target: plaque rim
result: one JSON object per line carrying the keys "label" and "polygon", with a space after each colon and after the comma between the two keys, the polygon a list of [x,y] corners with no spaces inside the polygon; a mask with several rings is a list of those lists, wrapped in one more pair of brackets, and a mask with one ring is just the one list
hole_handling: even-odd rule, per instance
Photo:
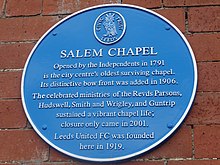
{"label": "plaque rim", "polygon": [[[198,79],[198,74],[196,61],[195,56],[191,47],[185,36],[183,34],[173,23],[163,16],[149,9],[142,7],[134,5],[126,4],[101,4],[103,5],[98,5],[86,8],[83,9],[73,13],[59,21],[46,31],[40,38],[32,49],[28,56],[27,60],[26,60],[22,74],[21,83],[21,98],[23,107],[27,118],[36,133],[49,145],[62,153],[74,158],[82,160],[97,162],[109,162],[123,160],[127,159],[143,154],[159,145],[170,137],[177,129],[183,122],[190,110],[192,106],[196,94]],[[33,122],[28,112],[25,101],[24,94],[24,84],[26,73],[27,68],[29,64],[29,62],[32,56],[39,45],[48,34],[56,27],[64,22],[70,18],[87,11],[99,8],[103,8],[106,7],[125,7],[140,10],[151,14],[163,20],[169,24],[180,36],[183,40],[187,47],[190,53],[193,65],[194,71],[194,80],[192,93],[187,107],[184,112],[182,116],[173,128],[164,136],[155,143],[144,149],[133,153],[128,155],[112,158],[94,158],[77,155],[66,151],[63,149],[57,146],[45,137],[37,128]]]}

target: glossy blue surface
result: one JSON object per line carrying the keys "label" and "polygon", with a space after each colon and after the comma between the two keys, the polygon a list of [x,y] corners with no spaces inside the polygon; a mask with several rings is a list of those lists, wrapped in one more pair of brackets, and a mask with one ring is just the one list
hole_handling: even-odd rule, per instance
{"label": "glossy blue surface", "polygon": [[[23,75],[22,86],[22,99],[26,114],[35,131],[48,143],[58,150],[70,156],[81,159],[95,161],[112,161],[126,159],[140,154],[154,148],[170,136],[184,120],[192,104],[196,89],[197,81],[197,71],[193,53],[187,41],[178,29],[171,23],[161,16],[149,10],[133,6],[123,5],[105,5],[84,10],[70,16],[60,22],[50,29],[40,40],[32,51],[26,64]],[[118,26],[114,34],[112,29],[108,30],[114,36],[121,38],[116,42],[112,43],[99,42],[94,33],[95,20],[101,16],[106,19],[102,14],[108,11],[113,11],[120,14],[124,19],[124,35],[120,37],[121,33]],[[101,25],[103,31],[99,38],[105,35],[108,31],[104,32],[103,21]],[[117,13],[111,25],[116,27]],[[76,116],[66,117],[71,114]],[[135,138],[135,133],[140,138]]]}

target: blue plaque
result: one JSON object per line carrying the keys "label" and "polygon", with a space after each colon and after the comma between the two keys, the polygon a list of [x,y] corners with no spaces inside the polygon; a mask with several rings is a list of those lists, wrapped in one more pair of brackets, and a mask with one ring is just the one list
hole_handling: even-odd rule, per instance
{"label": "blue plaque", "polygon": [[45,33],[35,46],[30,54],[25,66],[22,79],[22,100],[26,115],[37,134],[50,145],[59,151],[75,158],[92,161],[115,161],[133,157],[153,149],[169,137],[181,124],[189,111],[195,95],[197,83],[197,69],[195,59],[191,47],[181,32],[167,19],[152,11],[139,7],[128,5],[115,4],[98,6],[86,9],[73,14],[60,21]]}

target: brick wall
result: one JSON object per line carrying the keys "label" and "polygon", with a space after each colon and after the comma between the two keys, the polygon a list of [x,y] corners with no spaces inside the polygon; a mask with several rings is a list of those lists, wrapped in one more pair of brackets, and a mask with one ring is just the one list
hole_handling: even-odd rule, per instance
{"label": "brick wall", "polygon": [[166,17],[174,23],[184,34],[188,39],[194,51],[197,62],[199,79],[197,93],[194,104],[190,113],[180,129],[165,143],[155,150],[123,163],[127,165],[140,165],[144,164],[151,165],[220,165],[220,61],[220,0],[0,0],[0,164],[6,164],[10,165],[21,164],[25,164],[32,165],[37,164],[50,165],[54,164],[65,165],[75,164],[77,165],[90,164],[60,154],[45,143],[41,139],[33,130],[29,124],[23,110],[21,102],[20,90],[21,76],[24,65],[29,53],[37,41],[48,28],[69,14],[78,10],[95,5],[109,3],[124,3],[137,5],[151,9]]}

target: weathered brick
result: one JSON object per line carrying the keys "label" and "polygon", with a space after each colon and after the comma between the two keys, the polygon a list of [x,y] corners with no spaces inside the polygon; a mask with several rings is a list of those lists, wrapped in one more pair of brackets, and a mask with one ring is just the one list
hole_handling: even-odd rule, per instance
{"label": "weathered brick", "polygon": [[176,7],[177,6],[197,6],[212,5],[218,5],[220,4],[219,0],[164,0],[164,6]]}
{"label": "weathered brick", "polygon": [[63,154],[64,153],[59,152],[56,150],[52,148],[50,148],[50,161],[53,162],[67,162],[71,161],[72,158],[68,156]]}
{"label": "weathered brick", "polygon": [[[77,10],[80,10],[85,8],[90,7],[97,5],[109,4],[113,4],[118,3],[118,0],[92,0],[94,1],[89,0],[85,0],[81,1],[82,0],[78,1],[78,5],[77,8],[78,6]],[[64,4],[67,3],[67,5],[64,5],[67,7],[70,2],[74,1],[72,0],[63,0],[64,2]]]}
{"label": "weathered brick", "polygon": [[205,62],[201,63],[198,63],[198,91],[204,91],[202,92],[209,91],[213,91],[211,92],[220,91],[219,87],[220,85],[220,80],[219,82],[220,76],[219,72],[220,68],[220,62]]}
{"label": "weathered brick", "polygon": [[175,9],[171,9],[155,10],[155,12],[156,12],[167,18],[169,20],[183,32],[185,31],[185,20],[184,11],[185,13],[184,9],[177,8]]}
{"label": "weathered brick", "polygon": [[0,69],[18,69],[23,68],[27,58],[30,52],[34,45],[33,43],[17,43],[13,44],[4,44],[0,45]]}
{"label": "weathered brick", "polygon": [[220,60],[220,40],[220,35],[219,33],[216,33],[212,34],[194,34],[187,37],[191,45],[193,50],[196,57],[196,61],[213,61]]}
{"label": "weathered brick", "polygon": [[33,162],[27,163],[29,162],[25,163],[25,165],[78,165],[78,163],[76,162],[39,162],[35,163],[37,162],[31,163]]}
{"label": "weathered brick", "polygon": [[20,72],[0,72],[0,98],[18,98],[22,97],[20,95],[20,87],[21,77],[22,73]]}
{"label": "weathered brick", "polygon": [[195,6],[210,5],[220,5],[220,1],[218,0],[185,0],[185,4],[188,6]]}
{"label": "weathered brick", "polygon": [[6,163],[0,163],[0,165],[20,165],[20,163],[10,163],[4,162]]}
{"label": "weathered brick", "polygon": [[146,8],[156,8],[161,7],[161,1],[159,0],[134,0],[136,1],[132,0],[123,0],[122,2],[126,4],[130,4],[140,6]]}
{"label": "weathered brick", "polygon": [[152,159],[157,158],[188,158],[192,157],[192,141],[191,128],[187,126],[182,126],[175,134],[166,141],[158,148],[155,149],[144,155],[143,154],[143,158],[148,158]]}
{"label": "weathered brick", "polygon": [[3,161],[16,161],[23,160],[21,161],[30,160],[28,161],[35,160],[39,160],[44,161],[48,159],[48,146],[41,139],[33,130],[1,130],[0,133],[0,160]]}
{"label": "weathered brick", "polygon": [[[130,162],[126,161],[127,162],[122,162],[118,164],[123,165],[164,165],[164,162],[162,161],[147,161],[141,162],[135,161],[131,162],[130,160]],[[77,165],[90,165],[94,163],[90,163],[82,162],[81,163],[77,163]],[[115,165],[118,163],[111,163],[108,165]],[[98,164],[96,163],[95,162],[94,165]]]}
{"label": "weathered brick", "polygon": [[220,108],[220,93],[218,92],[214,93],[212,92],[198,92],[196,95],[196,97],[192,108],[186,120],[186,124],[194,124],[192,125],[199,124],[220,124],[219,116]]}
{"label": "weathered brick", "polygon": [[185,0],[163,0],[164,7],[165,6],[170,6],[174,7],[179,6],[184,6],[185,4]]}
{"label": "weathered brick", "polygon": [[0,18],[3,14],[4,10],[4,0],[0,0]]}
{"label": "weathered brick", "polygon": [[[68,162],[72,160],[72,158],[63,154],[59,152],[54,149],[51,148],[50,151],[50,161],[53,162]],[[120,163],[123,165],[140,165],[144,164],[142,165],[146,164],[146,162],[134,162],[136,161],[132,162]],[[162,165],[164,164],[163,161],[153,162],[155,161],[147,161],[147,163],[149,165]],[[92,163],[77,163],[77,165],[85,165],[89,164],[88,165]]]}
{"label": "weathered brick", "polygon": [[[44,15],[57,14],[65,14],[69,13],[68,14],[77,10],[77,6],[76,8],[78,1],[76,0],[71,0],[73,1],[68,4],[67,3],[63,4],[63,0],[45,0],[47,1],[43,1],[43,13]],[[64,7],[66,6],[67,8]]]}
{"label": "weathered brick", "polygon": [[150,161],[138,162],[132,161],[134,162],[129,162],[121,163],[121,165],[164,165],[164,162],[162,161]]}
{"label": "weathered brick", "polygon": [[1,24],[0,33],[0,41],[18,41],[33,40],[37,40],[53,25],[60,20],[59,19],[59,18],[55,16],[43,16],[45,17],[39,16],[35,16],[37,17],[18,17],[14,18],[0,19],[0,26]]}
{"label": "weathered brick", "polygon": [[36,162],[32,163],[25,163],[25,165],[78,165],[78,163],[76,162],[68,162],[70,163],[66,162],[58,162],[60,163],[56,162]]}
{"label": "weathered brick", "polygon": [[211,125],[209,126],[195,126],[194,130],[194,134],[195,152],[195,158],[220,158],[220,147],[219,143],[220,131],[220,125]]}
{"label": "weathered brick", "polygon": [[185,160],[181,161],[168,161],[168,165],[216,165],[220,164],[220,160]]}
{"label": "weathered brick", "polygon": [[43,1],[43,14],[45,15],[62,14],[69,14],[85,8],[90,7],[96,5],[98,5],[110,3],[116,3],[119,1],[115,0],[92,0],[94,1],[89,0],[85,0],[81,1],[77,0],[47,0]]}
{"label": "weathered brick", "polygon": [[22,104],[20,99],[15,99],[11,100],[0,100],[0,128],[24,128],[26,125],[26,121],[27,123],[26,117],[24,111],[22,107]]}
{"label": "weathered brick", "polygon": [[7,0],[6,12],[6,16],[15,16],[32,15],[36,15],[41,13],[42,4],[42,0],[18,0],[20,1],[16,0]]}
{"label": "weathered brick", "polygon": [[202,7],[198,8],[190,8],[189,11],[189,31],[192,32],[205,32],[216,31],[220,31],[220,8],[218,7]]}

